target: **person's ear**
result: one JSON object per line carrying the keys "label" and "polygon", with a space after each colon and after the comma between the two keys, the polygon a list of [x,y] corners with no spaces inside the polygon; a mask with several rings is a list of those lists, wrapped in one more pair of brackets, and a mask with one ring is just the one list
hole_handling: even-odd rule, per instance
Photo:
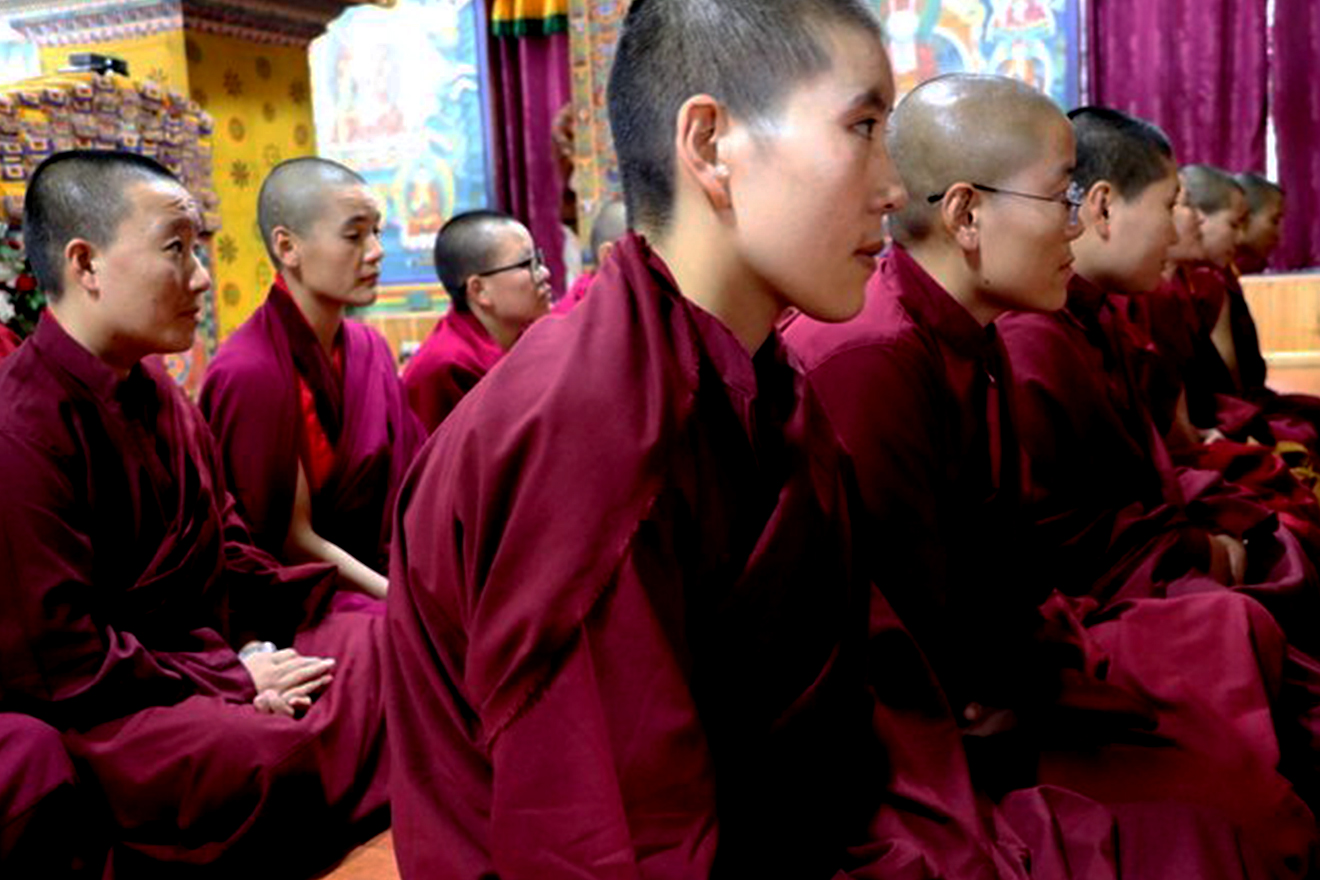
{"label": "person's ear", "polygon": [[730,169],[721,153],[721,142],[728,129],[727,111],[721,103],[709,95],[701,94],[690,97],[678,111],[675,146],[677,165],[681,172],[692,179],[716,210],[724,210],[732,205],[729,191]]}
{"label": "person's ear", "polygon": [[970,184],[960,182],[951,185],[938,205],[940,222],[959,247],[966,252],[975,252],[981,247],[979,218],[981,202],[976,191]]}
{"label": "person's ear", "polygon": [[1109,181],[1101,180],[1093,184],[1085,194],[1080,212],[1080,216],[1085,228],[1094,230],[1102,239],[1108,240],[1111,234],[1111,214],[1116,194]]}
{"label": "person's ear", "polygon": [[100,279],[98,273],[95,247],[84,239],[77,238],[69,240],[64,249],[65,270],[67,278],[94,296],[100,293]]}
{"label": "person's ear", "polygon": [[275,254],[277,263],[276,270],[293,270],[301,267],[301,249],[296,235],[285,226],[276,226],[271,232],[272,248]]}
{"label": "person's ear", "polygon": [[466,299],[469,305],[476,304],[488,311],[493,304],[484,278],[474,275],[468,278],[465,284],[466,292]]}

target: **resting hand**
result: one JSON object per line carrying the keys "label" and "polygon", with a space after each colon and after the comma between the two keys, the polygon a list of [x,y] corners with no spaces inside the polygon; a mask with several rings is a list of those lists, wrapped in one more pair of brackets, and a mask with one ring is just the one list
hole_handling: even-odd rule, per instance
{"label": "resting hand", "polygon": [[258,693],[254,704],[260,711],[291,716],[310,706],[312,696],[327,687],[332,679],[333,659],[302,656],[292,649],[252,654],[241,660],[252,677]]}
{"label": "resting hand", "polygon": [[1231,536],[1223,534],[1210,535],[1211,561],[1211,574],[1215,579],[1228,586],[1240,585],[1245,581],[1247,562],[1247,551],[1243,542]]}

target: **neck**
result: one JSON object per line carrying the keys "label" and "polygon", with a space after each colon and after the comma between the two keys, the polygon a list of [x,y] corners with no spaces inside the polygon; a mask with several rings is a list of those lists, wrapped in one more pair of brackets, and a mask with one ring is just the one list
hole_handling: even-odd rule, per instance
{"label": "neck", "polygon": [[676,219],[671,225],[669,232],[652,240],[652,246],[668,266],[683,296],[714,316],[729,329],[749,353],[755,353],[770,335],[784,308],[783,300],[758,279],[752,278],[746,268],[731,257],[733,249],[721,243],[722,227],[714,220],[706,222],[681,222]]}
{"label": "neck", "polygon": [[960,249],[931,241],[924,241],[904,246],[912,258],[943,287],[946,292],[956,301],[983,327],[987,326],[1002,314],[1005,310],[989,302],[982,294],[976,282],[975,274],[966,264],[966,257]]}
{"label": "neck", "polygon": [[344,318],[345,304],[329,301],[313,293],[292,275],[283,275],[286,286],[291,296],[316,336],[319,343],[327,355],[332,355],[336,339]]}
{"label": "neck", "polygon": [[106,364],[121,378],[126,378],[134,365],[140,361],[142,355],[123,351],[121,345],[117,346],[113,338],[98,330],[94,323],[80,309],[66,301],[67,296],[48,303],[48,309],[61,328],[82,347]]}
{"label": "neck", "polygon": [[521,334],[521,328],[511,328],[477,305],[471,304],[469,309],[486,331],[502,350],[506,352],[510,350]]}

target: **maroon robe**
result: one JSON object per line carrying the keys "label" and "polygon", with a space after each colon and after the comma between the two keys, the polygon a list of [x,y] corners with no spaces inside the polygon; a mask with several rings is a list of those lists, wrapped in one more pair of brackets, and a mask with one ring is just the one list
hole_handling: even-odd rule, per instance
{"label": "maroon robe", "polygon": [[[984,329],[899,245],[882,259],[861,315],[847,324],[824,324],[797,317],[784,332],[848,454],[868,516],[863,520],[874,580],[939,673],[939,686],[960,716],[968,701],[1018,710],[1023,721],[1040,728],[1052,775],[1073,769],[1070,750],[1087,769],[1098,746],[1145,712],[1156,731],[1155,740],[1135,750],[1164,776],[1151,785],[1149,769],[1136,774],[1112,767],[1107,789],[1087,784],[1115,806],[1145,802],[1144,821],[1162,823],[1172,847],[1191,803],[1219,810],[1221,841],[1182,842],[1189,852],[1235,840],[1227,825],[1235,824],[1276,862],[1305,851],[1314,838],[1314,823],[1275,770],[1280,753],[1273,729],[1257,722],[1271,710],[1270,684],[1281,676],[1281,651],[1262,650],[1260,645],[1282,642],[1277,630],[1254,601],[1222,592],[1159,603],[1159,614],[1136,602],[1088,621],[1094,633],[1065,633],[1071,604],[1050,592],[1068,573],[1033,571],[1031,529],[1020,517],[1018,453],[1007,398],[1011,383],[993,325]],[[1152,646],[1139,658],[1106,646],[1150,638],[1171,620],[1192,630],[1186,645],[1167,651]],[[1005,761],[993,738],[974,738],[981,761],[1002,772]],[[1227,670],[1198,676],[1197,651],[1222,657]],[[1085,833],[1066,812],[1052,819],[1064,837]],[[902,767],[913,778],[938,779],[934,769],[917,760]],[[1149,859],[1134,859],[1127,866],[1149,876],[1161,876]],[[1228,681],[1241,682],[1228,700],[1219,695]],[[1013,825],[1019,812],[1007,806],[1000,821]],[[1068,725],[1068,709],[1089,709]]]}
{"label": "maroon robe", "polygon": [[[1019,876],[1022,866],[991,845],[985,829],[957,827],[912,805],[906,779],[885,764],[911,751],[945,755],[939,770],[964,781],[921,702],[874,707],[864,682],[867,665],[923,669],[902,629],[866,645],[868,589],[851,569],[847,499],[831,434],[774,337],[752,358],[724,326],[679,295],[665,265],[631,233],[614,249],[588,297],[563,319],[539,322],[434,435],[401,492],[388,602],[394,660],[388,680],[392,747],[399,766],[392,787],[396,848],[403,877],[503,878],[764,876],[827,877],[851,868],[858,877],[935,876],[942,849],[910,843],[913,824],[943,838],[959,877]],[[974,796],[964,787],[953,813],[975,816]],[[873,723],[892,736],[881,749]]]}
{"label": "maroon robe", "polygon": [[22,341],[14,332],[4,325],[0,323],[0,361],[17,350]]}
{"label": "maroon robe", "polygon": [[552,310],[558,314],[563,314],[568,312],[585,298],[594,281],[596,273],[594,270],[585,270],[576,279],[565,295],[555,302]]}
{"label": "maroon robe", "polygon": [[341,327],[344,366],[342,381],[280,278],[264,303],[221,347],[208,368],[200,398],[223,458],[226,479],[258,546],[277,557],[283,555],[296,492],[302,420],[299,381],[305,382],[313,394],[320,423],[334,451],[335,464],[323,486],[312,488],[312,525],[315,532],[375,570],[386,571],[393,501],[400,481],[425,436],[407,404],[388,344],[376,330],[347,319]]}
{"label": "maroon robe", "polygon": [[58,731],[33,717],[11,713],[0,713],[0,875],[8,877],[42,877],[99,876],[106,842],[89,824],[93,817],[90,795],[80,781]]}
{"label": "maroon robe", "polygon": [[[0,482],[11,494],[0,515],[0,708],[26,712],[59,728],[81,774],[104,793],[115,871],[125,876],[187,876],[188,865],[232,877],[255,868],[301,870],[334,856],[377,820],[385,799],[380,617],[348,613],[307,621],[307,609],[322,609],[333,570],[320,564],[284,569],[254,546],[226,491],[209,431],[200,413],[158,366],[143,362],[124,379],[76,343],[48,314],[22,349],[0,366]],[[250,638],[264,638],[337,661],[333,683],[298,721],[257,712],[253,682],[233,648]]]}
{"label": "maroon robe", "polygon": [[453,309],[440,320],[404,370],[403,379],[409,404],[428,432],[433,432],[457,405],[460,400],[485,376],[504,355],[504,351],[472,312]]}
{"label": "maroon robe", "polygon": [[1278,524],[1277,517],[1246,490],[1225,483],[1213,472],[1175,468],[1147,410],[1122,339],[1126,328],[1105,292],[1076,276],[1071,283],[1067,309],[1053,315],[1011,314],[997,322],[1012,364],[1014,420],[1026,457],[1024,502],[1042,537],[1041,553],[1051,567],[1075,572],[1078,586],[1090,585],[1090,593],[1106,605],[1114,599],[1173,594],[1199,588],[1197,570],[1208,570],[1208,535],[1219,532],[1250,540],[1248,585],[1239,588],[1267,605],[1299,646],[1320,647],[1320,640],[1298,622],[1320,611],[1314,571],[1296,537]]}

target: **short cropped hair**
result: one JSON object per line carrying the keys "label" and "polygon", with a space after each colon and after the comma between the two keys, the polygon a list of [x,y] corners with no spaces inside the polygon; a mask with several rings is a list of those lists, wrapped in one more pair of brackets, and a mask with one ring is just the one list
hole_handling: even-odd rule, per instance
{"label": "short cropped hair", "polygon": [[1217,167],[1206,164],[1190,164],[1180,168],[1180,177],[1189,202],[1202,213],[1208,215],[1215,214],[1232,206],[1232,196],[1235,191],[1245,195],[1245,190],[1230,173]]}
{"label": "short cropped hair", "polygon": [[1087,191],[1102,179],[1112,185],[1122,199],[1129,200],[1139,197],[1147,188],[1170,174],[1174,161],[1174,151],[1167,137],[1159,127],[1148,121],[1111,108],[1096,106],[1085,106],[1073,110],[1068,115],[1073,124],[1076,140],[1076,165],[1073,180]]}
{"label": "short cropped hair", "polygon": [[458,311],[467,311],[466,282],[475,274],[489,270],[496,256],[496,243],[490,232],[499,225],[517,223],[516,219],[501,212],[489,210],[473,210],[455,216],[445,223],[438,233],[434,244],[433,253],[437,275],[450,297],[453,308]]}
{"label": "short cropped hair", "polygon": [[676,187],[675,123],[680,106],[693,95],[708,94],[722,103],[735,118],[753,124],[774,114],[795,85],[829,68],[833,60],[825,40],[825,28],[834,25],[858,28],[876,37],[876,52],[883,52],[881,24],[863,0],[634,0],[627,14],[616,51],[608,88],[609,114],[630,226],[654,233],[667,229],[672,217]]}
{"label": "short cropped hair", "polygon": [[1253,215],[1259,213],[1276,200],[1284,198],[1284,190],[1276,183],[1255,172],[1244,172],[1236,175],[1235,180],[1246,195],[1249,210]]}
{"label": "short cropped hair", "polygon": [[279,163],[267,176],[258,195],[257,220],[264,244],[273,263],[278,267],[279,261],[274,247],[273,234],[276,227],[284,227],[299,235],[305,235],[320,217],[327,188],[365,185],[365,179],[353,170],[335,161],[318,157],[299,157]]}
{"label": "short cropped hair", "polygon": [[115,241],[120,226],[133,207],[126,194],[133,184],[161,180],[178,183],[178,179],[159,163],[142,155],[106,150],[73,150],[54,154],[41,163],[30,178],[24,200],[23,228],[28,257],[39,285],[49,300],[57,302],[63,294],[64,249],[72,239],[83,239],[98,247],[108,247]]}

